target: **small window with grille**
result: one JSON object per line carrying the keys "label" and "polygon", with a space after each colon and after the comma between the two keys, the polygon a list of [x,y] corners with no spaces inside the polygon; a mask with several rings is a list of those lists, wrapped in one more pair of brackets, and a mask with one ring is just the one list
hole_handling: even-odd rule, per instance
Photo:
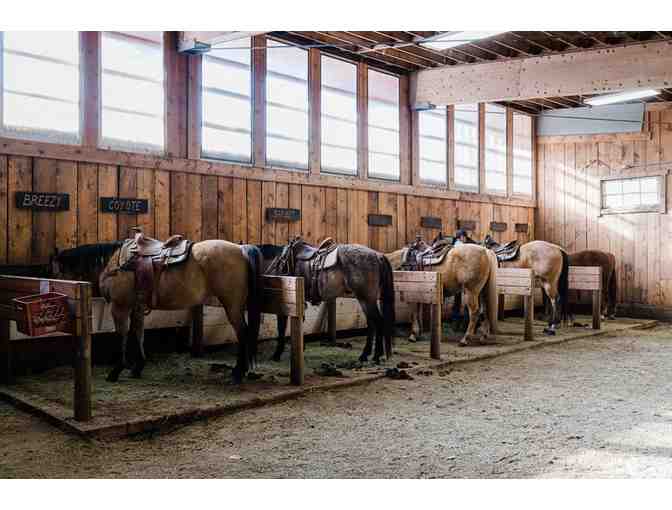
{"label": "small window with grille", "polygon": [[617,213],[644,212],[665,212],[665,189],[664,176],[658,175],[656,176],[633,177],[627,178],[609,179],[601,181],[601,210],[602,214]]}

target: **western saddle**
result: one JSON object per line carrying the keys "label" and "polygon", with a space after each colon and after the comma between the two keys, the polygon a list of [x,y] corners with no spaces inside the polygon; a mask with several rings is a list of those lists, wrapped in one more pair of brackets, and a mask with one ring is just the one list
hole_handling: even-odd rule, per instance
{"label": "western saddle", "polygon": [[419,234],[415,241],[405,248],[402,253],[401,266],[402,270],[408,270],[413,271],[422,270],[426,267],[429,267],[441,264],[454,245],[454,238],[440,235],[436,238],[431,246],[426,244]]}
{"label": "western saddle", "polygon": [[141,228],[133,227],[134,234],[133,238],[125,240],[121,249],[119,263],[121,269],[134,271],[136,288],[141,301],[149,312],[158,305],[158,297],[155,291],[162,273],[167,267],[186,262],[190,256],[193,243],[180,235],[174,235],[165,241],[161,241],[144,235]]}
{"label": "western saddle", "polygon": [[499,262],[504,262],[516,259],[519,255],[520,245],[518,240],[513,240],[503,245],[498,243],[488,234],[483,241],[483,245],[494,252]]}

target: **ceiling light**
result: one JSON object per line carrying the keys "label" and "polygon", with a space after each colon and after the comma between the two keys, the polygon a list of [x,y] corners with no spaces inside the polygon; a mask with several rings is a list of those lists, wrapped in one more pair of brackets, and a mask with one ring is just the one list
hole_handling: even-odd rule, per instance
{"label": "ceiling light", "polygon": [[652,89],[641,89],[639,90],[622,92],[611,94],[602,95],[590,98],[584,99],[584,103],[594,106],[604,105],[625,102],[637,99],[647,98],[658,95],[660,91]]}
{"label": "ceiling light", "polygon": [[425,39],[420,43],[423,45],[438,50],[443,50],[476,41],[489,38],[499,34],[504,33],[504,31],[456,31],[452,32],[449,32]]}

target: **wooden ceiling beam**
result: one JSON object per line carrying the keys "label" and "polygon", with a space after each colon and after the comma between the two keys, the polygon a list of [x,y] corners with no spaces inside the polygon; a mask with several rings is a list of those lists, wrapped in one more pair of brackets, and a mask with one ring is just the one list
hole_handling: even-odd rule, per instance
{"label": "wooden ceiling beam", "polygon": [[548,52],[558,52],[567,51],[568,45],[557,40],[544,35],[540,32],[520,31],[510,32],[524,39],[530,43],[538,46]]}
{"label": "wooden ceiling beam", "polygon": [[[381,31],[375,33],[394,38],[397,43],[408,44],[410,46],[404,46],[398,49],[430,60],[442,65],[449,64],[454,64],[467,63],[467,59],[458,59],[449,57],[442,52],[422,45],[417,42],[418,38],[431,37],[423,34],[428,34],[428,32],[398,32]],[[433,35],[439,32],[429,32]]]}
{"label": "wooden ceiling beam", "polygon": [[594,49],[562,54],[486,63],[472,66],[447,66],[440,68],[423,70],[413,74],[411,78],[411,103],[430,103],[440,105],[479,102],[509,101],[519,99],[579,96],[648,87],[655,88],[668,88],[672,82],[672,41],[659,41],[606,49]]}
{"label": "wooden ceiling beam", "polygon": [[183,52],[192,52],[196,51],[201,52],[206,51],[207,46],[214,46],[217,44],[267,33],[267,32],[222,31],[182,31],[178,33],[178,51]]}

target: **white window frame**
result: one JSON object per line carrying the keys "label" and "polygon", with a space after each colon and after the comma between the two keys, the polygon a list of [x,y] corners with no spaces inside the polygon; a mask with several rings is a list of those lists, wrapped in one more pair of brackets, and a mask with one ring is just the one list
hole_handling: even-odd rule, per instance
{"label": "white window frame", "polygon": [[[535,178],[535,146],[534,119],[529,115],[514,111],[512,115],[512,125],[511,129],[512,137],[511,148],[512,152],[511,187],[511,195],[528,198],[534,196]],[[517,139],[515,127],[517,118],[524,117],[530,120],[530,172],[529,176],[530,182],[530,193],[516,191],[515,184],[515,179],[517,175],[527,177],[520,174],[516,174],[516,141]]]}
{"label": "white window frame", "polygon": [[467,192],[478,193],[483,183],[481,183],[481,159],[480,155],[481,147],[481,138],[480,134],[482,121],[480,111],[480,103],[468,103],[476,106],[476,152],[477,156],[476,171],[476,184],[472,186],[462,183],[458,183],[456,179],[457,174],[456,170],[457,158],[458,132],[456,126],[458,122],[458,111],[460,107],[465,105],[458,104],[454,105],[451,126],[453,134],[451,152],[452,150],[452,162],[453,166],[452,173],[452,185],[455,190]]}
{"label": "white window frame", "polygon": [[[401,85],[399,76],[373,68],[368,68],[367,71],[367,135],[367,178],[389,182],[401,182],[401,124],[400,120],[401,108],[399,97],[397,97],[397,130],[382,126],[372,126],[379,129],[397,133],[398,141],[397,146],[398,150],[397,154],[381,152],[375,152],[371,150],[371,122],[369,113],[372,100],[370,92],[370,73],[374,72],[392,77],[397,80],[397,90],[399,93]],[[382,154],[388,156],[396,156],[398,161],[397,164],[398,176],[392,176],[381,174],[376,174],[371,167],[371,154]],[[383,103],[386,101],[377,101]]]}
{"label": "white window frame", "polygon": [[[254,156],[254,83],[253,60],[253,51],[251,46],[250,51],[250,63],[249,67],[250,77],[250,88],[249,92],[250,112],[250,154],[248,158],[242,158],[236,155],[223,152],[207,152],[203,144],[203,138],[202,133],[206,124],[204,112],[204,103],[203,98],[206,87],[203,82],[199,92],[201,95],[201,139],[201,157],[205,159],[209,159],[240,163],[252,164]],[[214,90],[208,92],[222,95],[228,97],[242,97],[238,94],[220,89]],[[207,58],[218,59],[216,55],[211,55],[203,54],[201,64],[201,72],[204,73],[205,63]],[[234,128],[229,128],[225,126],[213,124],[213,129],[217,129],[228,132],[239,132]],[[244,64],[231,61],[228,61],[223,65],[244,67]],[[253,41],[250,37],[251,45],[253,45]]]}
{"label": "white window frame", "polygon": [[[78,98],[77,102],[79,115],[78,122],[78,129],[76,134],[66,132],[47,129],[6,127],[4,124],[4,78],[3,74],[4,70],[4,31],[0,31],[0,136],[4,136],[10,138],[52,143],[57,143],[67,145],[76,145],[81,144],[83,127],[84,104],[84,100],[82,92],[83,68],[83,60],[81,56],[82,48],[82,36],[81,32],[77,31],[79,54],[78,71],[79,77],[77,90]],[[49,57],[34,57],[34,58],[45,61],[71,66],[72,64]],[[49,97],[49,99],[60,101],[59,99]]]}
{"label": "white window frame", "polygon": [[[609,177],[600,181],[600,215],[640,213],[657,213],[666,214],[666,174],[655,174],[653,175],[641,175],[622,177]],[[642,205],[632,207],[628,206],[618,207],[605,207],[605,188],[607,183],[641,180],[655,177],[658,181],[658,204]]]}
{"label": "white window frame", "polygon": [[[103,67],[103,47],[102,43],[103,33],[101,30],[98,34],[98,42],[100,54],[99,77],[100,88],[99,95],[99,136],[98,147],[107,150],[115,150],[140,153],[145,153],[157,155],[165,155],[167,147],[167,103],[168,105],[165,59],[165,52],[166,50],[164,42],[161,43],[161,63],[163,70],[163,80],[162,84],[163,92],[163,124],[163,143],[160,147],[156,145],[142,142],[135,142],[108,137],[105,137],[103,133],[103,99],[102,88],[104,68]],[[156,83],[154,80],[146,79],[140,76],[132,75],[133,79],[151,83]],[[118,37],[132,39],[134,37],[113,31],[110,31]],[[129,112],[133,114],[144,115],[148,115],[143,112],[138,112],[130,110],[125,110],[124,113]]]}
{"label": "white window frame", "polygon": [[[359,167],[359,160],[358,156],[359,146],[359,112],[357,107],[359,96],[357,84],[359,73],[359,69],[356,63],[327,54],[320,54],[320,65],[323,70],[323,63],[325,58],[341,61],[353,66],[355,69],[355,94],[354,94],[356,110],[356,117],[354,123],[356,131],[355,148],[355,169],[348,169],[325,165],[322,155],[320,159],[321,166],[320,171],[326,174],[333,174],[341,176],[354,177],[358,177]],[[350,120],[344,118],[325,115],[323,106],[324,102],[324,94],[322,93],[326,87],[339,94],[349,94],[345,91],[325,86],[323,80],[323,76],[321,72],[320,81],[320,124],[322,124],[322,120],[325,116],[337,120],[351,124]],[[327,144],[324,141],[323,130],[320,128],[320,154],[324,145],[351,150],[351,147],[345,147]]]}
{"label": "white window frame", "polygon": [[[419,111],[417,116],[418,122],[418,128],[417,132],[418,140],[418,177],[421,183],[434,186],[447,187],[449,180],[449,159],[448,155],[450,140],[450,135],[449,131],[450,125],[450,117],[448,107],[439,107],[434,110],[424,111]],[[430,115],[437,110],[441,110],[444,112],[441,116],[444,122],[445,138],[442,138],[431,135],[422,135],[421,128],[422,123],[421,118],[424,113]],[[444,161],[438,161],[427,158],[423,158],[422,149],[422,138],[426,138],[441,142],[444,144]],[[444,166],[444,179],[440,181],[422,177],[422,161],[430,161],[434,163],[442,163]]]}
{"label": "white window frame", "polygon": [[[508,124],[508,115],[507,108],[496,104],[486,103],[483,105],[484,111],[484,130],[483,128],[484,137],[482,141],[484,151],[484,159],[483,163],[485,167],[483,174],[484,181],[482,185],[483,192],[488,194],[505,196],[508,191],[508,146],[507,142]],[[496,168],[494,170],[489,163],[488,151],[495,151],[497,148],[489,148],[488,139],[488,128],[489,124],[488,119],[488,115],[502,115],[504,118],[504,141],[503,172]],[[504,188],[500,189],[488,187],[488,176],[491,174],[503,174],[504,178]],[[497,112],[488,112],[488,107],[493,107],[497,109]],[[498,157],[501,158],[501,153]]]}

